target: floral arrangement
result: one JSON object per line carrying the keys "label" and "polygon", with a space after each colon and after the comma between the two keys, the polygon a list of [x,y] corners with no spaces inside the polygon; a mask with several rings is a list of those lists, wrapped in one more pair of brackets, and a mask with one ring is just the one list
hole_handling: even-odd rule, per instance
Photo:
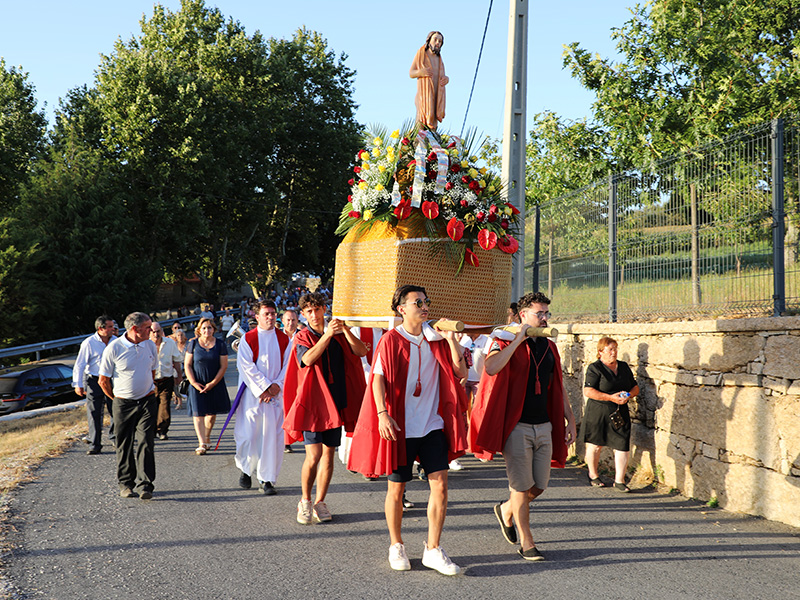
{"label": "floral arrangement", "polygon": [[395,225],[405,220],[424,223],[424,234],[432,240],[447,240],[445,247],[448,257],[458,261],[460,270],[464,265],[478,266],[478,260],[473,250],[475,243],[485,250],[497,249],[513,255],[520,246],[514,235],[517,231],[519,210],[503,199],[504,190],[499,177],[486,168],[477,166],[478,160],[470,148],[475,142],[474,132],[467,136],[466,142],[454,136],[424,130],[420,132],[408,128],[402,136],[399,129],[391,133],[375,127],[365,135],[365,146],[357,153],[353,176],[349,181],[351,192],[341,215],[337,234],[344,235],[354,228],[365,226],[377,220]]}

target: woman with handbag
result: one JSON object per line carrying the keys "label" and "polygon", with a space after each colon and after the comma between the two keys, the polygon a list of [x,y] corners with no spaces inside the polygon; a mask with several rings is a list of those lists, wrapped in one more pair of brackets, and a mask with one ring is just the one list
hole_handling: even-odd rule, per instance
{"label": "woman with handbag", "polygon": [[199,444],[195,451],[196,455],[204,455],[210,447],[210,438],[217,414],[226,414],[230,409],[230,399],[224,380],[224,376],[228,365],[227,346],[226,342],[215,337],[216,327],[212,319],[202,318],[195,329],[196,337],[188,343],[184,364],[186,377],[190,383],[188,394],[188,414],[192,416]]}
{"label": "woman with handbag", "polygon": [[588,398],[582,424],[582,438],[585,443],[585,460],[588,466],[590,486],[599,487],[606,487],[598,475],[599,455],[602,447],[613,448],[615,461],[615,480],[614,487],[621,492],[631,491],[625,483],[625,475],[629,457],[631,426],[628,401],[631,396],[637,396],[640,391],[632,372],[627,363],[617,360],[618,343],[610,337],[602,337],[598,342],[598,360],[587,367],[584,385],[584,395]]}

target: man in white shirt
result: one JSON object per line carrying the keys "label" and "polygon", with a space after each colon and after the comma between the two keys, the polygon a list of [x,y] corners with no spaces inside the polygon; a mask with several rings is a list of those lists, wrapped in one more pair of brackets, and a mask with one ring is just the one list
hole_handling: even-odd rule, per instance
{"label": "man in white shirt", "polygon": [[[96,332],[81,342],[80,349],[73,368],[73,379],[72,384],[78,396],[86,396],[86,406],[89,431],[83,439],[90,445],[87,454],[92,455],[100,454],[101,450],[102,424],[105,408],[111,416],[112,410],[111,398],[105,395],[99,384],[99,370],[102,354],[109,342],[117,338],[112,333],[114,325],[113,321],[107,314],[96,318],[95,325]],[[112,417],[109,433],[110,440],[114,443],[114,426]]]}
{"label": "man in white shirt", "polygon": [[237,411],[234,432],[236,447],[235,462],[240,471],[239,486],[248,490],[252,484],[251,474],[255,473],[258,478],[260,491],[266,495],[276,495],[275,485],[282,465],[284,444],[283,421],[284,415],[282,390],[286,367],[291,351],[288,337],[275,327],[277,312],[274,301],[268,300],[259,303],[256,308],[257,327],[248,331],[238,345],[237,362],[239,373],[239,387],[243,382],[246,386]]}
{"label": "man in white shirt", "polygon": [[460,381],[467,373],[464,357],[452,331],[439,333],[427,324],[430,301],[423,287],[405,284],[396,290],[392,302],[392,310],[403,319],[403,323],[383,336],[377,349],[369,384],[353,439],[348,467],[367,475],[388,474],[388,487],[385,503],[385,511],[390,537],[389,563],[393,570],[410,570],[410,566],[401,533],[405,484],[412,479],[412,464],[417,458],[427,474],[430,488],[428,507],[428,531],[422,559],[423,565],[446,575],[457,575],[460,569],[441,548],[440,542],[447,506],[449,461],[463,454],[466,448],[465,426],[461,413],[466,402],[465,393]]}
{"label": "man in white shirt", "polygon": [[221,318],[221,326],[223,337],[223,339],[227,338],[229,332],[233,325],[235,321],[234,317],[230,313],[230,309],[226,309],[224,314]]}
{"label": "man in white shirt", "polygon": [[117,474],[121,497],[128,498],[139,496],[144,500],[152,499],[155,474],[154,441],[157,412],[157,402],[154,382],[157,352],[155,345],[149,338],[152,321],[146,313],[135,312],[128,315],[125,320],[126,334],[108,344],[101,358],[99,384],[106,395],[112,398],[112,407],[117,443]]}
{"label": "man in white shirt", "polygon": [[150,339],[156,345],[157,353],[157,360],[155,377],[156,395],[158,399],[158,413],[156,425],[156,434],[159,440],[167,440],[171,417],[171,401],[175,396],[176,409],[180,407],[181,401],[174,393],[175,385],[180,383],[182,376],[182,361],[181,354],[174,340],[165,336],[161,325],[156,322],[151,325]]}

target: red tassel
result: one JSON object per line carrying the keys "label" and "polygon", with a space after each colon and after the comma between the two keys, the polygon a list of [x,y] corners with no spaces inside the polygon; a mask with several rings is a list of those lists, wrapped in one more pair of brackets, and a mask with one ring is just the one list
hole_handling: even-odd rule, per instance
{"label": "red tassel", "polygon": [[[329,372],[328,378],[327,380],[329,384],[333,384],[334,382],[334,380],[332,376],[332,373]],[[537,382],[537,390],[538,388],[538,380]],[[537,392],[538,394],[538,391]]]}
{"label": "red tassel", "polygon": [[415,391],[414,390],[413,396],[418,397],[421,395],[421,382],[418,380],[416,384]]}
{"label": "red tassel", "polygon": [[538,377],[538,373],[537,372],[537,377],[535,383],[535,394],[537,395],[541,394],[541,387],[540,382]]}

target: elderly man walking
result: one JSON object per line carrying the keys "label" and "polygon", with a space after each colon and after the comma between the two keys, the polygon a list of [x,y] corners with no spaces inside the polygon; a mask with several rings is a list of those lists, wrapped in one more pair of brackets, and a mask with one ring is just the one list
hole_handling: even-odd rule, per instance
{"label": "elderly man walking", "polygon": [[[88,424],[88,433],[84,440],[90,445],[87,454],[92,455],[100,454],[101,450],[102,424],[105,408],[111,415],[112,411],[111,398],[104,393],[99,384],[98,380],[101,357],[108,344],[116,338],[113,334],[114,321],[108,315],[101,315],[95,321],[95,333],[84,340],[81,344],[79,352],[74,364],[72,384],[78,396],[86,396],[86,404]],[[114,428],[112,419],[109,431],[109,438],[114,442]]]}
{"label": "elderly man walking", "polygon": [[156,344],[157,354],[157,362],[155,378],[156,394],[158,401],[158,411],[156,427],[157,437],[161,440],[167,440],[169,427],[171,422],[171,403],[174,396],[177,409],[181,403],[180,397],[174,395],[175,385],[180,383],[182,376],[182,357],[176,343],[173,339],[166,337],[160,324],[156,322],[151,325],[150,339]]}
{"label": "elderly man walking", "polygon": [[154,382],[157,359],[156,345],[149,339],[152,322],[147,313],[135,312],[127,316],[124,323],[126,331],[124,335],[110,343],[106,348],[101,359],[99,383],[106,395],[112,398],[112,411],[115,424],[117,444],[117,473],[121,498],[139,497],[144,500],[152,499],[155,474],[154,441],[158,406]]}

